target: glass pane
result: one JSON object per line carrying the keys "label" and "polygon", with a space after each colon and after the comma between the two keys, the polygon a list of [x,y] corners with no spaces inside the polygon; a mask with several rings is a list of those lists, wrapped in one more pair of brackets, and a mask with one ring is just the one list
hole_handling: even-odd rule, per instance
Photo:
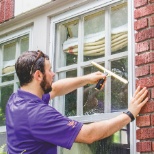
{"label": "glass pane", "polygon": [[127,51],[128,41],[128,24],[127,26],[128,20],[128,14],[127,3],[125,3],[112,7],[111,12],[111,33],[112,31],[111,38],[111,48],[112,54],[118,53],[120,52]]}
{"label": "glass pane", "polygon": [[29,45],[29,36],[24,36],[26,37],[21,38],[21,40],[20,44],[21,42],[20,47],[20,53],[23,53],[24,51],[28,51]]}
{"label": "glass pane", "polygon": [[[111,79],[111,102],[112,102],[111,106],[112,112],[114,112],[122,110],[127,109],[128,105],[128,84],[126,84],[118,80],[113,77]],[[126,79],[128,79],[128,63],[127,59],[122,59],[115,61],[111,62],[111,70],[118,75]]]}
{"label": "glass pane", "polygon": [[104,31],[105,27],[105,15],[104,11],[101,11],[94,14],[91,14],[85,17],[84,20],[84,61],[86,61],[97,58],[104,56],[105,44],[105,35]]}
{"label": "glass pane", "polygon": [[6,125],[5,124],[5,107],[8,100],[10,96],[13,92],[13,85],[7,85],[9,86],[1,87],[0,90],[0,97],[1,95],[0,102],[0,126]]}
{"label": "glass pane", "polygon": [[15,64],[15,60],[16,46],[16,42],[14,42],[4,45],[3,58],[3,63],[2,74],[5,74],[10,73],[14,71],[15,71],[14,64]]}
{"label": "glass pane", "polygon": [[16,47],[16,42],[14,42],[4,45],[3,59],[4,63],[6,61],[14,60],[15,59]]}
{"label": "glass pane", "polygon": [[[73,116],[77,115],[77,90],[76,90],[72,91],[72,92],[65,95],[65,115],[68,116]],[[69,78],[78,76],[77,75],[77,71],[75,70],[71,71],[70,71],[66,73],[66,77]]]}
{"label": "glass pane", "polygon": [[[104,111],[104,89],[99,91],[95,89],[95,86],[97,85],[89,85],[91,84],[84,86],[83,101],[83,109],[84,115],[88,115],[96,113],[103,113]],[[95,67],[86,67],[88,68],[84,68],[84,73],[85,75],[90,73],[98,71],[99,70]]]}
{"label": "glass pane", "polygon": [[0,154],[7,154],[6,151],[7,151],[6,144],[6,133],[0,133]]}
{"label": "glass pane", "polygon": [[93,143],[88,145],[89,144],[74,143],[72,148],[71,149],[71,150],[62,149],[62,154],[95,154],[130,154],[130,145],[129,136],[130,132],[129,125],[126,125],[128,126],[122,129],[116,133],[109,137]]}
{"label": "glass pane", "polygon": [[59,64],[60,68],[62,66],[67,66],[72,64],[76,64],[77,63],[78,47],[78,25],[79,21],[78,20],[74,20],[72,21],[66,22],[62,24],[58,24],[60,25],[58,26],[60,30],[60,36],[58,37],[60,37],[57,41],[59,45],[60,43],[60,49],[56,49],[58,50],[57,53],[59,50],[61,51],[59,56],[57,56],[61,59]]}
{"label": "glass pane", "polygon": [[2,82],[6,82],[9,81],[14,80],[14,73],[12,74],[10,74],[2,77]]}

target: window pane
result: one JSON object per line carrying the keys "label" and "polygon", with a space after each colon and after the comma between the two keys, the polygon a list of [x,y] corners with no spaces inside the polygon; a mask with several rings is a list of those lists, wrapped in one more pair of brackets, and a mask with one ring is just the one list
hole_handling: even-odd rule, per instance
{"label": "window pane", "polygon": [[[6,133],[0,133],[0,148],[2,148],[2,149],[0,149],[0,152],[1,154],[7,154],[2,152],[6,152],[7,150],[6,150]],[[2,149],[3,149],[3,150]],[[1,151],[2,150],[2,151]]]}
{"label": "window pane", "polygon": [[[83,101],[83,109],[84,115],[87,115],[97,113],[103,113],[104,111],[104,89],[99,91],[95,89],[95,86],[97,85],[89,85],[91,84],[84,86]],[[85,75],[90,73],[98,71],[98,69],[94,67],[88,67],[84,68],[84,73]]]}
{"label": "window pane", "polygon": [[[65,115],[68,116],[73,116],[77,115],[77,90],[75,90],[65,95]],[[72,71],[60,73],[61,78],[67,78],[76,77],[77,75],[77,70],[72,70]],[[66,73],[66,77],[64,77],[65,75]]]}
{"label": "window pane", "polygon": [[29,46],[29,38],[30,37],[26,36],[22,38],[21,37],[20,48],[20,53],[24,53],[23,52],[28,50]]}
{"label": "window pane", "polygon": [[112,31],[111,38],[111,48],[112,54],[118,53],[120,52],[127,51],[128,41],[128,29],[127,25],[128,21],[128,16],[127,3],[125,3],[112,7],[111,12],[111,33]]}
{"label": "window pane", "polygon": [[12,74],[10,74],[2,77],[2,82],[6,82],[9,81],[14,80],[14,73]]}
{"label": "window pane", "polygon": [[0,97],[1,95],[0,102],[0,126],[6,125],[5,124],[5,107],[8,100],[10,96],[13,92],[13,85],[7,85],[9,86],[1,87],[0,90]]}
{"label": "window pane", "polygon": [[104,31],[105,27],[105,20],[104,11],[101,11],[94,14],[91,14],[85,17],[84,20],[84,61],[86,61],[100,57],[104,56],[105,44],[105,35]]}
{"label": "window pane", "polygon": [[130,154],[130,150],[129,135],[129,124],[127,127],[122,129],[116,133],[109,137],[101,140],[88,145],[89,144],[74,143],[72,148],[71,149],[71,150],[62,149],[62,153],[65,154],[98,154]]}
{"label": "window pane", "polygon": [[[111,103],[112,108],[112,112],[113,112],[121,110],[127,109],[128,105],[128,84],[123,83],[120,81],[112,77],[111,78],[111,99],[112,105]],[[122,59],[115,61],[111,62],[111,69],[113,72],[126,79],[128,78],[128,63],[127,59]]]}
{"label": "window pane", "polygon": [[59,58],[61,59],[59,65],[60,66],[67,66],[72,64],[76,64],[77,63],[78,47],[78,22],[80,21],[76,20],[72,20],[74,21],[65,22],[64,24],[59,24],[60,34],[59,39],[57,38],[58,45],[59,43],[60,45],[61,46],[57,46],[61,48],[56,50],[58,50],[57,52],[61,51],[59,56],[60,56]]}
{"label": "window pane", "polygon": [[4,74],[9,73],[14,71],[15,58],[16,50],[16,42],[12,42],[14,43],[11,43],[4,45],[3,56],[3,66],[2,73]]}
{"label": "window pane", "polygon": [[[10,81],[14,79],[14,75],[13,73],[15,70],[14,66],[15,62],[16,48],[16,42],[11,42],[9,43],[8,43],[4,45],[3,56],[3,61],[2,74],[6,76],[3,76],[2,78],[2,82]],[[10,75],[5,75],[5,74],[9,74]]]}

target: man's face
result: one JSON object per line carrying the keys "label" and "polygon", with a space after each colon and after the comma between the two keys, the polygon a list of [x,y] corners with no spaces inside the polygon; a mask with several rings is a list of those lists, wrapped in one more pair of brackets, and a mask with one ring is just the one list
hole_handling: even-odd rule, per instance
{"label": "man's face", "polygon": [[52,89],[52,83],[55,75],[53,71],[52,73],[51,66],[49,60],[45,60],[45,71],[42,82],[40,84],[41,87],[44,92],[45,93],[49,93]]}

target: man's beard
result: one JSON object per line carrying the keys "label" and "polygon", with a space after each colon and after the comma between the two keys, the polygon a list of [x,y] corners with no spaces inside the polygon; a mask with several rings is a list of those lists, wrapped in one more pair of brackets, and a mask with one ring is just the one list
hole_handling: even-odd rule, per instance
{"label": "man's beard", "polygon": [[47,83],[46,79],[46,75],[44,75],[42,82],[41,81],[40,85],[42,89],[45,94],[51,92],[52,90],[52,88],[50,84],[48,83]]}

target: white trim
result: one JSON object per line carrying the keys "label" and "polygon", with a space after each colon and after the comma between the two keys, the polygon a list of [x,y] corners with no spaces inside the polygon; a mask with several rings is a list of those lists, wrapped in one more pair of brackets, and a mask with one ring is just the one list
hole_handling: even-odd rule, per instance
{"label": "white trim", "polygon": [[21,30],[19,30],[15,32],[6,34],[0,37],[0,44],[5,43],[14,39],[16,39],[23,36],[28,34],[31,35],[32,31],[30,27],[26,28],[25,28]]}
{"label": "white trim", "polygon": [[0,133],[5,132],[6,132],[6,126],[0,126]]}
{"label": "white trim", "polygon": [[105,0],[101,1],[95,1],[90,3],[86,5],[84,5],[80,7],[78,7],[70,11],[68,11],[64,13],[59,15],[52,19],[52,22],[55,23],[61,22],[65,20],[67,20],[73,17],[79,16],[83,14],[87,13],[91,11],[97,10],[98,9],[112,4],[118,2],[122,1],[120,0]]}
{"label": "white trim", "polygon": [[123,113],[121,112],[115,112],[111,113],[103,113],[99,114],[101,113],[97,114],[88,115],[80,116],[71,116],[67,118],[70,118],[77,121],[84,123],[88,123],[93,122],[105,120],[113,118]]}
{"label": "white trim", "polygon": [[[128,33],[129,31],[128,40],[129,43],[128,48],[129,53],[128,56],[128,65],[132,65],[128,67],[129,76],[128,77],[130,81],[131,84],[129,84],[128,91],[129,95],[128,102],[130,102],[130,100],[135,90],[135,68],[134,70],[135,64],[135,59],[134,61],[135,55],[134,33],[133,29],[134,30],[134,1],[132,0],[128,0],[128,8],[129,12],[128,17]],[[131,131],[130,136],[130,154],[134,154],[135,153],[137,154],[136,149],[136,121],[132,122],[134,123],[130,123],[130,133]]]}

